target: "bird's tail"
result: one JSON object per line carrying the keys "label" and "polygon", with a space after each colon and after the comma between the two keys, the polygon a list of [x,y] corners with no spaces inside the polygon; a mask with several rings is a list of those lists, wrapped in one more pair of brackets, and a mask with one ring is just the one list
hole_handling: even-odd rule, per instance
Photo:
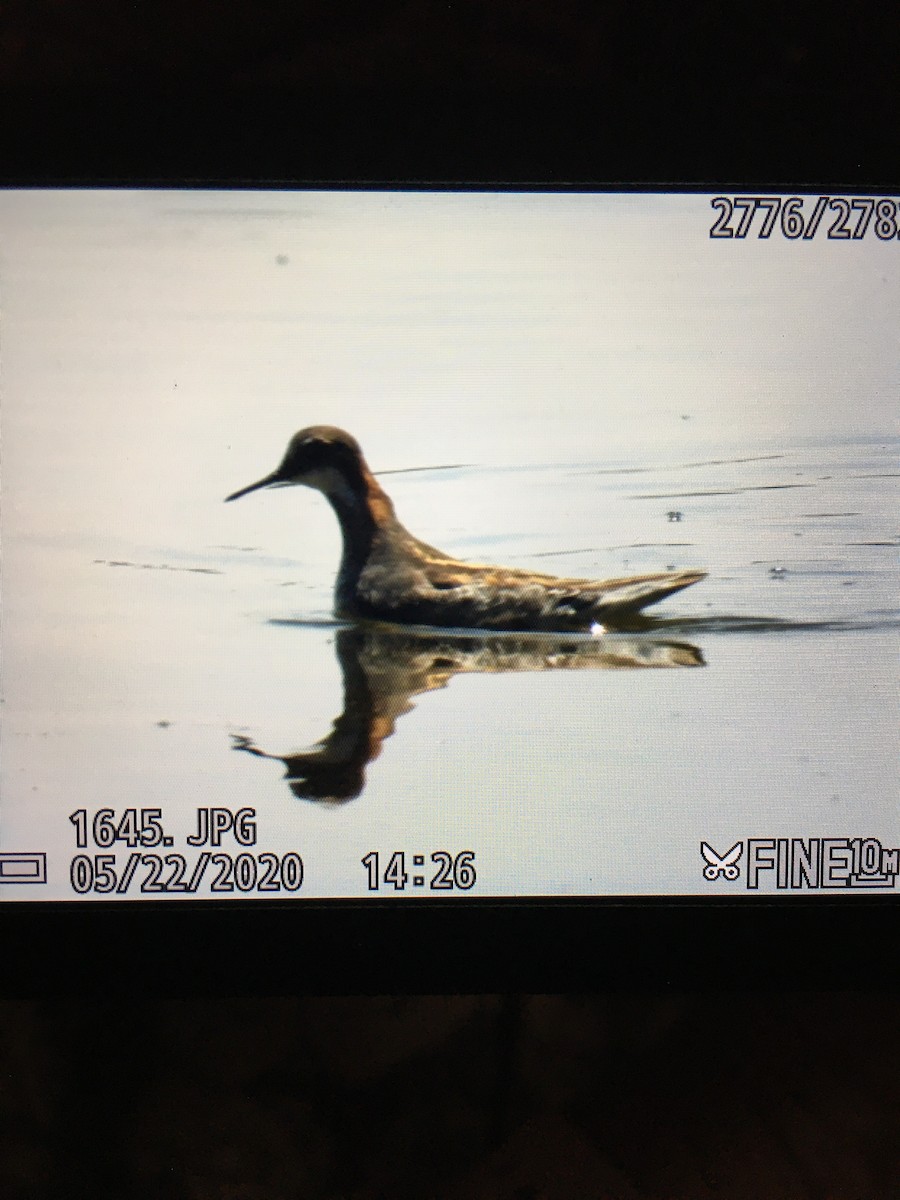
{"label": "bird's tail", "polygon": [[625,615],[635,613],[705,578],[707,573],[698,571],[684,571],[649,575],[627,579],[603,581],[602,589],[596,597],[595,612],[599,618]]}

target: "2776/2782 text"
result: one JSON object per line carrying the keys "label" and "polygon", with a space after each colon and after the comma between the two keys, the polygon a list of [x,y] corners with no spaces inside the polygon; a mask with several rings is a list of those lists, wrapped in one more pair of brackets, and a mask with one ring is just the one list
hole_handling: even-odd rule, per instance
{"label": "2776/2782 text", "polygon": [[886,197],[835,197],[821,195],[817,197],[743,196],[717,196],[710,201],[711,207],[718,212],[708,235],[713,239],[745,239],[753,233],[757,239],[766,240],[779,231],[785,239],[809,241],[819,235],[835,241],[860,241],[870,233],[883,242],[900,239],[899,205],[896,200]]}

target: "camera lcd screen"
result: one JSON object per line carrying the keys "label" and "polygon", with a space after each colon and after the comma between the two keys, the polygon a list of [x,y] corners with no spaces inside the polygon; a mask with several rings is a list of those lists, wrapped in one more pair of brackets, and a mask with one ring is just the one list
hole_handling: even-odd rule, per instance
{"label": "camera lcd screen", "polygon": [[352,900],[810,896],[853,899],[896,893],[900,861],[898,774],[897,382],[900,359],[900,198],[890,195],[415,191],[9,190],[2,194],[2,725],[0,895],[6,901]]}

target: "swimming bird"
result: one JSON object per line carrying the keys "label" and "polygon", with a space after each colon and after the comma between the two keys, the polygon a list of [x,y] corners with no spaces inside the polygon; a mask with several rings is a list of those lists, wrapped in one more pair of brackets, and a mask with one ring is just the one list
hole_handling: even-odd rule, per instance
{"label": "swimming bird", "polygon": [[412,536],[397,519],[393,504],[370,470],[357,441],[342,429],[313,425],[293,435],[281,463],[274,472],[227,497],[229,502],[261,488],[300,485],[320,490],[330,502],[342,530],[343,550],[335,588],[335,615],[344,618],[362,618],[404,624],[514,631],[585,631],[619,621],[705,577],[704,571],[669,572],[601,581],[557,577],[525,570],[478,564],[456,559]]}

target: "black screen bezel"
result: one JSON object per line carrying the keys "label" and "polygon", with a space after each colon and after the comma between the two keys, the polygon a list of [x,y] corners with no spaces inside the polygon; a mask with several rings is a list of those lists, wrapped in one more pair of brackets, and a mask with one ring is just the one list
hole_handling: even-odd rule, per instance
{"label": "black screen bezel", "polygon": [[[873,104],[870,91],[793,96],[791,112],[814,103],[815,124],[787,121],[777,94],[762,108],[752,80],[717,70],[718,95],[702,88],[664,97],[664,80],[638,105],[623,63],[612,94],[585,78],[525,92],[481,81],[471,88],[422,87],[415,96],[385,85],[372,97],[356,86],[263,88],[206,79],[192,85],[136,79],[128,86],[26,83],[3,88],[5,111],[20,114],[4,131],[0,170],[5,186],[442,188],[558,190],[698,190],[717,193],[900,192],[890,130],[891,105]],[[551,991],[594,989],[896,988],[900,982],[896,896],[772,897],[490,901],[486,900],[327,902],[18,902],[0,905],[4,965],[0,990],[9,995],[216,994]]]}

